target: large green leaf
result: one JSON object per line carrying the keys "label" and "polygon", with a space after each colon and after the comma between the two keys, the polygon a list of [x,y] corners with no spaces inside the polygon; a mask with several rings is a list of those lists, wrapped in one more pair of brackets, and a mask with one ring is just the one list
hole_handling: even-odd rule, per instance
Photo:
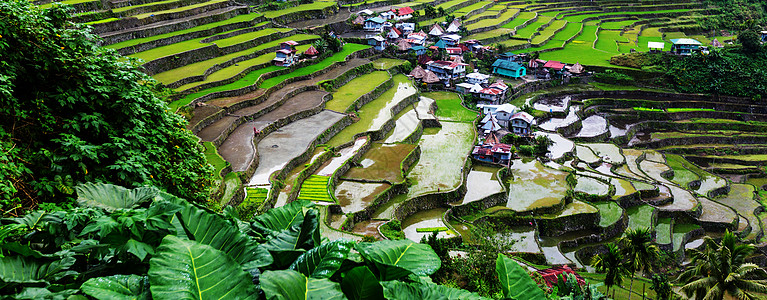
{"label": "large green leaf", "polygon": [[275,236],[282,232],[291,228],[297,226],[303,222],[304,214],[304,207],[308,208],[313,207],[314,204],[305,200],[298,200],[281,207],[271,209],[263,214],[257,216],[253,219],[252,226],[255,231],[265,236]]}
{"label": "large green leaf", "polygon": [[94,298],[99,299],[134,300],[135,299],[151,299],[149,291],[148,280],[146,276],[132,275],[112,275],[114,276],[92,278],[82,284],[81,289],[84,293]]}
{"label": "large green leaf", "polygon": [[396,280],[412,273],[418,276],[427,276],[432,274],[440,268],[441,262],[439,258],[431,248],[431,247],[425,244],[416,243],[409,240],[392,240],[390,241],[381,241],[373,243],[358,243],[356,246],[357,251],[368,261],[374,263],[379,272],[380,279],[384,281],[391,280]]}
{"label": "large green leaf", "polygon": [[226,253],[232,258],[246,269],[266,266],[272,264],[273,260],[268,251],[246,235],[240,232],[236,224],[223,218],[222,216],[205,210],[183,200],[178,204],[183,207],[177,214],[179,220],[186,232],[188,237],[200,243],[211,246]]}
{"label": "large green leaf", "polygon": [[315,247],[298,257],[289,268],[298,271],[306,276],[314,278],[329,278],[338,270],[343,262],[347,257],[354,244],[354,241],[342,240],[338,240]]}
{"label": "large green leaf", "polygon": [[425,300],[482,300],[489,299],[479,296],[478,294],[467,291],[434,284],[422,283],[407,283],[399,281],[388,281],[382,283],[384,287],[384,294],[387,299],[418,300],[424,299]]}
{"label": "large green leaf", "polygon": [[71,257],[65,257],[59,260],[41,259],[19,256],[0,257],[0,281],[7,283],[28,283],[43,282],[47,280],[58,280],[64,273],[63,271],[67,269],[75,263],[75,258]]}
{"label": "large green leaf", "polygon": [[522,267],[514,260],[504,255],[499,253],[496,263],[496,272],[500,281],[503,292],[506,297],[518,300],[537,299],[546,299],[546,298],[542,290],[538,287],[536,283]]}
{"label": "large green leaf", "polygon": [[265,294],[267,299],[293,300],[312,299],[345,299],[344,295],[338,283],[333,282],[328,279],[323,279],[309,278],[293,270],[281,270],[279,271],[267,271],[262,274],[260,279],[261,287]]}
{"label": "large green leaf", "polygon": [[140,187],[132,189],[128,189],[117,185],[101,183],[85,183],[80,184],[75,187],[78,197],[77,201],[80,206],[91,207],[99,207],[110,211],[115,209],[128,208],[132,208],[139,204],[150,200],[159,194],[159,190],[155,187]]}
{"label": "large green leaf", "polygon": [[210,246],[168,235],[164,238],[155,255],[150,261],[150,267],[148,272],[151,293],[154,299],[204,299],[217,298],[234,299],[257,298],[257,292],[251,276],[243,270],[239,264],[223,252]]}
{"label": "large green leaf", "polygon": [[383,289],[377,278],[374,275],[367,266],[361,266],[353,269],[346,273],[341,283],[341,287],[345,295],[352,300],[377,300],[384,299],[383,294]]}
{"label": "large green leaf", "polygon": [[281,232],[267,241],[263,246],[271,253],[274,258],[274,267],[279,268],[283,268],[288,266],[307,250],[309,250],[319,245],[319,223],[317,210],[311,209],[306,212],[302,222],[298,226],[294,226]]}

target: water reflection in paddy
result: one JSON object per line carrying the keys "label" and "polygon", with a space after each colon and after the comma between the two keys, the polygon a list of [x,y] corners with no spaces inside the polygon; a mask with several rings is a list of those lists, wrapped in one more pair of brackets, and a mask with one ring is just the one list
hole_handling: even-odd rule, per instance
{"label": "water reflection in paddy", "polygon": [[567,173],[546,167],[537,160],[514,160],[511,168],[513,179],[510,184],[509,191],[509,200],[506,207],[516,211],[525,211],[542,207],[549,207],[557,204],[561,202],[566,194],[567,188],[566,177]]}
{"label": "water reflection in paddy", "polygon": [[336,188],[335,192],[335,196],[339,203],[344,213],[349,213],[359,211],[372,204],[374,198],[392,185],[381,183],[363,183],[343,180]]}
{"label": "water reflection in paddy", "polygon": [[549,148],[550,155],[551,159],[556,159],[561,158],[564,154],[572,151],[573,149],[574,143],[568,139],[567,139],[556,133],[540,132],[536,132],[535,135],[538,136],[546,136],[550,138],[553,143]]}
{"label": "water reflection in paddy", "polygon": [[568,96],[545,99],[541,99],[536,101],[533,106],[536,110],[547,112],[564,112],[570,103],[571,97],[570,95],[566,95]]}
{"label": "water reflection in paddy", "polygon": [[[446,227],[442,220],[442,217],[447,210],[443,208],[438,208],[429,210],[421,211],[410,216],[402,221],[402,229],[408,239],[419,242],[423,236],[429,235],[433,232],[418,232],[416,228],[427,228]],[[451,237],[456,235],[445,230],[445,231],[438,231],[438,237],[443,238]]]}
{"label": "water reflection in paddy", "polygon": [[522,226],[514,226],[496,234],[496,238],[498,238],[507,241],[514,241],[514,242],[510,249],[510,252],[539,253],[541,253],[540,247],[538,246],[534,227]]}
{"label": "water reflection in paddy", "polygon": [[496,174],[500,168],[483,166],[477,165],[478,166],[473,166],[467,177],[467,191],[461,202],[452,203],[457,205],[464,204],[481,199],[488,196],[502,191],[503,189],[497,178]]}
{"label": "water reflection in paddy", "polygon": [[415,145],[407,144],[385,144],[375,143],[370,148],[361,158],[360,163],[361,167],[352,167],[342,178],[350,178],[373,181],[377,181],[400,182],[404,179],[402,175],[401,166],[402,161],[414,150]]}
{"label": "water reflection in paddy", "polygon": [[570,106],[568,114],[565,118],[552,118],[548,120],[539,126],[541,128],[548,131],[554,131],[558,128],[566,126],[572,124],[578,120],[579,118],[576,112],[580,110],[580,106]]}
{"label": "water reflection in paddy", "polygon": [[580,131],[577,135],[579,137],[594,137],[604,133],[607,131],[607,120],[600,116],[596,115],[592,115],[582,121],[582,127]]}

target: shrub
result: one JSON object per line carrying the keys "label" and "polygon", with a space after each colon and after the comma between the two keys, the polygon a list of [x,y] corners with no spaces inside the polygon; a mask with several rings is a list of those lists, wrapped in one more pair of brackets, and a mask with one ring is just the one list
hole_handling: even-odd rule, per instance
{"label": "shrub", "polygon": [[606,83],[611,84],[631,84],[635,81],[631,76],[608,69],[604,72],[594,74],[594,79],[598,82]]}

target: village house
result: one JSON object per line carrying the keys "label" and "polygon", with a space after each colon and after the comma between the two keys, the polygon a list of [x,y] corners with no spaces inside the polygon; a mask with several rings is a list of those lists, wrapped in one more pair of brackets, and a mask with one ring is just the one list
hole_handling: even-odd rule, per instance
{"label": "village house", "polygon": [[526,75],[526,68],[518,63],[503,59],[498,59],[492,65],[493,69],[493,73],[503,76],[508,77],[515,78],[519,78]]}
{"label": "village house", "polygon": [[441,40],[445,42],[445,44],[449,47],[456,47],[460,42],[461,36],[459,35],[454,34],[451,34],[447,35],[443,35],[441,36]]}
{"label": "village house", "polygon": [[405,7],[401,8],[395,8],[390,11],[393,15],[393,19],[397,21],[406,20],[412,18],[412,13],[413,15],[414,11],[411,7]]}
{"label": "village house", "polygon": [[451,60],[456,58],[457,57],[461,57],[462,55],[462,49],[458,47],[446,47],[445,49]]}
{"label": "village house", "polygon": [[319,53],[319,51],[314,47],[310,45],[310,47],[302,54],[305,56],[309,58],[316,58]]}
{"label": "village house", "polygon": [[352,22],[353,25],[360,25],[360,26],[364,25],[365,21],[365,19],[362,15],[358,15]]}
{"label": "village house", "polygon": [[425,33],[422,30],[416,33],[411,33],[407,35],[407,40],[411,45],[415,45],[424,46],[425,42],[427,38],[427,34]]}
{"label": "village house", "polygon": [[409,51],[411,48],[411,46],[406,40],[402,39],[396,44],[397,46],[397,50],[402,53]]}
{"label": "village house", "polygon": [[385,50],[385,49],[387,45],[386,39],[380,36],[372,36],[368,38],[368,45],[373,46],[374,50],[381,51]]}
{"label": "village house", "polygon": [[702,44],[702,43],[694,39],[684,38],[679,39],[671,39],[670,41],[672,44],[671,48],[671,52],[680,55],[690,55],[694,52],[698,52]]}
{"label": "village house", "polygon": [[534,119],[531,115],[525,112],[518,112],[511,117],[510,128],[513,133],[520,135],[527,135],[532,133],[531,126],[533,125]]}
{"label": "village house", "polygon": [[466,46],[471,52],[475,53],[480,52],[482,51],[484,47],[480,41],[474,40],[467,40],[469,41],[464,41],[462,44]]}
{"label": "village house", "polygon": [[481,90],[480,90],[478,94],[481,100],[481,101],[493,103],[499,103],[502,98],[500,97],[503,93],[503,91],[497,89],[491,88],[485,88]]}
{"label": "village house", "polygon": [[517,111],[517,107],[510,104],[506,103],[497,107],[494,113],[495,117],[498,121],[501,126],[507,128],[510,126],[510,121],[512,117]]}
{"label": "village house", "polygon": [[277,66],[289,67],[295,63],[297,59],[296,55],[297,51],[294,47],[299,44],[294,41],[287,41],[280,43],[280,49],[277,50],[275,58],[273,60],[274,65]]}
{"label": "village house", "polygon": [[478,94],[483,88],[482,86],[478,84],[474,84],[466,82],[456,84],[456,91],[462,94]]}
{"label": "village house", "polygon": [[459,32],[461,24],[460,19],[457,18],[453,20],[446,30],[447,33],[454,34]]}
{"label": "village house", "polygon": [[388,32],[387,37],[387,38],[390,42],[394,42],[400,38],[401,34],[401,33],[397,28],[393,28]]}
{"label": "village house", "polygon": [[490,144],[486,143],[482,145],[475,146],[472,152],[472,157],[478,160],[488,162],[503,164],[508,164],[511,157],[511,150],[512,146],[507,144],[498,143]]}
{"label": "village house", "polygon": [[416,56],[420,56],[426,53],[426,48],[422,46],[412,46],[412,44],[411,43],[411,47],[409,50],[413,52]]}
{"label": "village house", "polygon": [[393,20],[395,17],[396,15],[397,14],[392,11],[386,11],[379,14],[379,17],[384,20]]}
{"label": "village house", "polygon": [[383,25],[385,21],[382,18],[378,17],[374,17],[366,20],[365,21],[363,29],[367,31],[380,32],[383,30]]}
{"label": "village house", "polygon": [[395,24],[395,28],[397,28],[402,34],[403,38],[406,37],[414,31],[415,27],[415,23],[410,23],[400,22]]}
{"label": "village house", "polygon": [[438,38],[445,34],[445,32],[439,24],[434,24],[430,30],[428,34],[430,36],[436,38]]}
{"label": "village house", "polygon": [[665,47],[665,43],[661,42],[648,42],[648,45],[649,53],[659,53],[663,51]]}
{"label": "village house", "polygon": [[462,78],[465,76],[466,68],[467,64],[447,61],[432,61],[426,64],[427,69],[437,75],[440,79],[445,81],[446,85],[451,80]]}
{"label": "village house", "polygon": [[489,81],[490,75],[482,74],[478,72],[474,72],[467,75],[466,76],[467,82],[471,84],[478,84],[483,85],[489,83]]}

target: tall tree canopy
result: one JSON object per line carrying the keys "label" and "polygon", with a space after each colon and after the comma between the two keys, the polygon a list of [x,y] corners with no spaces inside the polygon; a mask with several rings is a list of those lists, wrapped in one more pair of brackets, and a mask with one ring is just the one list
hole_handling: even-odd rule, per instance
{"label": "tall tree canopy", "polygon": [[185,127],[185,120],[172,112],[158,95],[159,89],[155,81],[140,71],[136,62],[97,45],[99,38],[86,27],[66,20],[69,14],[66,8],[57,6],[43,11],[26,1],[2,1],[0,5],[0,208],[4,213],[17,206],[31,207],[38,203],[50,201],[58,194],[71,194],[77,182],[107,182],[128,186],[152,185],[160,187],[173,194],[195,201],[203,201],[208,195],[212,177],[212,167],[207,163],[196,138]]}

